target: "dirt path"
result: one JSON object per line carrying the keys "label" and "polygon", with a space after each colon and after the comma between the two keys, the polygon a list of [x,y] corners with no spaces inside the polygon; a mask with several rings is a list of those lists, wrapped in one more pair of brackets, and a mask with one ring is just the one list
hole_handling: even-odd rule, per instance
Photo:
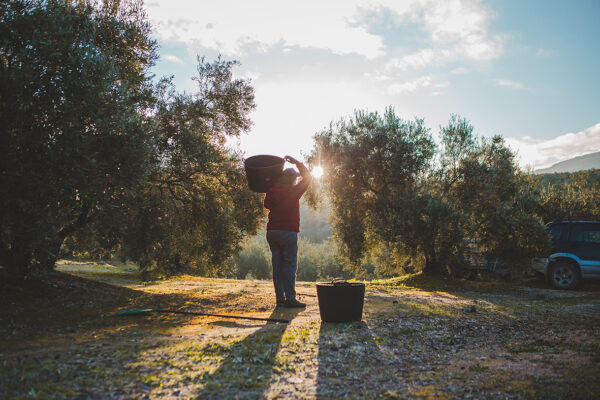
{"label": "dirt path", "polygon": [[[21,290],[1,293],[0,398],[284,398],[503,398],[598,398],[600,365],[600,291],[562,292],[541,288],[430,280],[421,277],[368,285],[362,323],[327,324],[320,321],[314,283],[298,283],[297,292],[308,305],[306,310],[275,309],[270,282],[221,280],[186,277],[142,284],[136,274],[105,268],[64,267],[71,275],[59,275]],[[116,310],[149,307],[177,308],[215,313],[290,319],[290,324],[164,314],[118,317],[112,315]]]}

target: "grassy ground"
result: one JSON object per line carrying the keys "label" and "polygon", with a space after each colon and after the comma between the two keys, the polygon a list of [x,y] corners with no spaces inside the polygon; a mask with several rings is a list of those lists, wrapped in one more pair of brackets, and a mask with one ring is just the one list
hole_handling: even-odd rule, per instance
{"label": "grassy ground", "polygon": [[[306,310],[276,310],[270,282],[205,279],[187,276],[163,281],[142,282],[134,270],[106,265],[62,264],[55,275],[17,287],[4,282],[0,286],[0,398],[206,398],[210,399],[287,398],[403,398],[596,399],[600,390],[600,288],[590,285],[575,293],[552,290],[537,282],[517,285],[436,279],[415,275],[400,279],[368,283],[362,322],[343,324],[321,323],[314,283],[298,283],[299,297],[309,304]],[[226,314],[291,319],[290,324],[170,314],[116,317],[112,314],[119,309],[158,307]]]}

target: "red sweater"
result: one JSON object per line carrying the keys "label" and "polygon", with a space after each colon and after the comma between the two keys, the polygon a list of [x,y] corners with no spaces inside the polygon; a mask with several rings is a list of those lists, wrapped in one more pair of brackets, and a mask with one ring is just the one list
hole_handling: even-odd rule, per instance
{"label": "red sweater", "polygon": [[279,230],[299,232],[300,223],[299,200],[308,187],[309,179],[304,180],[294,186],[278,184],[274,185],[267,193],[264,200],[264,207],[269,209],[268,220],[266,230]]}

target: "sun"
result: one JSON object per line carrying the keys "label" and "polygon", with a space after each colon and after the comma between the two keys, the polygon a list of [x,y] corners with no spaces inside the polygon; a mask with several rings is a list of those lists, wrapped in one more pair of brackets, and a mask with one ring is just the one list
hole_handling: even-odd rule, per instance
{"label": "sun", "polygon": [[321,166],[316,166],[312,169],[311,174],[314,178],[318,179],[322,176],[324,171],[323,170]]}

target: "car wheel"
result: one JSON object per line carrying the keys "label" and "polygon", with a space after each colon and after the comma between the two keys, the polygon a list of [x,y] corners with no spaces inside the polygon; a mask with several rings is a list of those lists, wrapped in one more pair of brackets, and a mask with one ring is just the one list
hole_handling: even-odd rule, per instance
{"label": "car wheel", "polygon": [[578,286],[580,279],[579,269],[574,264],[567,262],[563,261],[559,261],[551,265],[548,277],[552,285],[559,289],[573,289]]}

